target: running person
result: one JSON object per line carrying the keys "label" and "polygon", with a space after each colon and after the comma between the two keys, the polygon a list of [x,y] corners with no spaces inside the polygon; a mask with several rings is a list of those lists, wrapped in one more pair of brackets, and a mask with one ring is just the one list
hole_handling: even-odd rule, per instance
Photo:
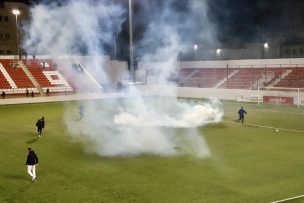
{"label": "running person", "polygon": [[38,136],[41,137],[42,131],[43,128],[44,130],[45,124],[44,117],[43,117],[36,122],[37,132],[39,133]]}
{"label": "running person", "polygon": [[242,121],[243,124],[244,120],[245,113],[246,115],[247,113],[243,108],[242,106],[241,109],[240,108],[238,112],[239,116],[238,122],[241,121]]}

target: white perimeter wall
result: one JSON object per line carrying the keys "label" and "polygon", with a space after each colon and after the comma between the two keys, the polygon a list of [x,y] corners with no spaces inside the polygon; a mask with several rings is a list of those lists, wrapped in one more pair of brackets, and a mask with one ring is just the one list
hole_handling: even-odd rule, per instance
{"label": "white perimeter wall", "polygon": [[[232,60],[210,61],[179,61],[174,64],[179,68],[222,68],[231,67],[257,67],[264,68],[265,66],[270,67],[294,67],[299,66],[304,67],[304,58],[287,58],[283,59],[260,59],[252,60],[254,59],[248,60]],[[119,62],[119,68],[124,69],[122,70],[127,70],[127,61],[111,61],[109,56],[58,56],[58,58],[78,59],[80,61],[92,58],[92,57],[96,58],[101,58],[104,60],[109,62],[109,67],[117,67],[117,62]],[[166,64],[166,62],[138,62],[138,69],[143,69],[151,68]],[[15,59],[19,58],[15,55],[4,55],[0,57],[0,59]],[[34,58],[39,59],[48,59],[52,57],[46,55],[38,55]],[[33,57],[32,55],[27,55],[28,59],[32,59]]]}
{"label": "white perimeter wall", "polygon": [[[214,97],[220,100],[231,100],[236,101],[238,97],[256,97],[259,95],[260,99],[264,96],[275,96],[294,97],[294,105],[304,105],[304,92],[300,92],[299,97],[298,96],[298,92],[295,90],[294,92],[286,91],[261,91],[255,90],[233,89],[224,89],[202,88],[180,87],[165,86],[151,85],[149,86],[139,86],[139,88],[144,95],[172,96],[188,98],[209,98]],[[172,90],[169,95],[167,89],[173,90],[176,89],[176,91],[173,91],[176,95],[172,95]]]}
{"label": "white perimeter wall", "polygon": [[270,67],[304,67],[304,58],[296,58],[292,59],[269,59],[249,60],[233,60],[213,61],[198,61],[180,62],[180,68],[224,68],[228,66],[229,67],[238,67],[242,68],[242,67],[246,68],[251,67],[259,68]]}
{"label": "white perimeter wall", "polygon": [[[215,97],[219,99],[226,100],[236,100],[236,97],[241,96],[249,96],[256,95],[258,94],[258,90],[252,90],[230,89],[224,89],[202,88],[180,87],[167,86],[155,85],[150,85],[148,86],[138,86],[138,87],[144,95],[145,94],[149,95],[168,96],[186,97],[191,98],[206,98]],[[175,95],[169,94],[166,90],[168,89],[172,90],[169,92],[175,92]]]}
{"label": "white perimeter wall", "polygon": [[208,98],[213,97],[217,98],[221,100],[238,100],[236,99],[242,97],[247,98],[260,96],[258,97],[261,99],[265,96],[274,96],[289,97],[293,97],[294,103],[296,105],[304,105],[304,92],[302,92],[298,93],[297,90],[293,91],[294,92],[288,91],[261,91],[255,90],[233,89],[224,89],[202,88],[196,88],[182,87],[178,87],[178,94],[176,94],[180,97],[197,98]]}
{"label": "white perimeter wall", "polygon": [[[176,64],[178,69],[179,68],[220,68],[233,67],[233,68],[237,67],[244,68],[253,67],[257,68],[274,67],[304,67],[304,58],[295,58],[291,59],[269,59],[247,60],[233,60],[211,61],[185,61],[177,62]],[[148,69],[159,66],[164,64],[166,63],[158,62],[139,62],[138,67],[140,69]]]}

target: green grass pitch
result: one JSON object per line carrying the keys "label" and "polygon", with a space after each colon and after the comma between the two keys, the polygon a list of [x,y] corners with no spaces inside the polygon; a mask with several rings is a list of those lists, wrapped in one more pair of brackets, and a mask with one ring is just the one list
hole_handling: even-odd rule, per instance
{"label": "green grass pitch", "polygon": [[[218,202],[246,203],[269,202],[296,196],[304,194],[304,111],[294,106],[270,105],[263,105],[229,102],[224,102],[225,113],[223,122],[206,126],[199,129],[206,140],[211,151],[212,157],[203,159],[187,156],[164,157],[148,155],[128,158],[116,157],[109,158],[86,153],[81,143],[74,141],[68,133],[62,121],[65,107],[74,108],[76,117],[78,112],[76,103],[55,103],[12,105],[0,106],[0,184],[0,203],[18,202],[23,203],[36,203],[41,202],[60,203],[93,202],[91,203],[132,202],[148,203],[160,202],[167,203],[172,202],[176,203],[203,202],[209,203]],[[37,181],[33,183],[27,173],[25,163],[27,147],[32,147],[39,156],[39,164],[37,168]],[[46,116],[46,128],[41,139],[37,139],[35,123],[40,116]],[[245,119],[245,125],[233,123],[237,118],[237,111],[241,105],[249,112]],[[279,132],[275,132],[275,128],[280,128]],[[255,125],[267,126],[261,128]],[[301,202],[300,199],[293,202]]]}

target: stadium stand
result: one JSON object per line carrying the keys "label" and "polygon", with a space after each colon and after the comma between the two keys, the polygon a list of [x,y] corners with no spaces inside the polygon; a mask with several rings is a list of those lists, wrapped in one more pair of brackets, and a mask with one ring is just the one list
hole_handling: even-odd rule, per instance
{"label": "stadium stand", "polygon": [[[1,71],[0,76],[0,89],[10,89],[11,87],[11,86],[5,77],[5,76],[7,73],[6,71],[2,65],[0,63],[0,71],[1,69],[0,73]],[[5,70],[5,72],[3,71]]]}
{"label": "stadium stand", "polygon": [[[238,70],[231,78],[227,80],[227,83],[222,85],[221,88],[236,89],[248,89],[252,87],[254,83],[255,83],[260,79],[261,79],[263,75],[262,74],[264,70],[260,68],[240,68],[242,69],[238,69]],[[235,69],[231,69],[230,72],[234,70],[237,70]]]}
{"label": "stadium stand", "polygon": [[35,87],[31,81],[27,76],[23,69],[21,68],[16,64],[15,64],[13,60],[6,59],[2,59],[4,60],[1,60],[1,63],[6,70],[9,75],[16,85],[17,88],[33,88]]}
{"label": "stadium stand", "polygon": [[286,77],[282,78],[278,83],[273,86],[277,87],[281,87],[298,88],[303,88],[304,86],[304,68],[291,68],[289,74],[286,75]]}
{"label": "stadium stand", "polygon": [[[180,74],[178,78],[181,80],[182,78],[182,82],[179,83],[183,85],[181,86],[190,86],[193,84],[197,84],[198,87],[204,87],[209,88],[213,87],[221,80],[225,78],[226,74],[226,69],[224,68],[212,68],[208,69],[182,69],[180,70]],[[188,79],[192,78],[191,79],[191,80]]]}
{"label": "stadium stand", "polygon": [[[0,91],[4,91],[10,95],[24,95],[27,90],[36,94],[45,95],[48,89],[49,94],[86,93],[96,92],[96,81],[92,81],[92,77],[80,63],[74,62],[68,59],[60,59],[56,60],[46,59],[24,59],[20,60],[12,59],[0,59]],[[259,87],[273,87],[296,88],[304,88],[304,67],[258,67],[234,68],[231,67],[227,68],[183,68],[179,69],[177,75],[173,76],[171,79],[181,86],[188,87],[216,88],[235,89],[256,89]],[[158,73],[149,70],[148,75]]]}
{"label": "stadium stand", "polygon": [[71,61],[67,60],[61,59],[56,61],[59,65],[60,63],[60,72],[69,83],[74,90],[80,93],[84,93],[85,92],[87,93],[96,91],[96,89],[89,81],[85,75],[83,70],[81,66],[78,64],[73,64]]}
{"label": "stadium stand", "polygon": [[177,82],[180,86],[191,87],[216,88],[239,89],[256,89],[259,87],[281,87],[304,88],[304,67],[300,67],[294,68],[282,67],[264,68],[201,68],[184,68],[180,69],[177,77]]}
{"label": "stadium stand", "polygon": [[64,94],[76,92],[85,92],[83,93],[92,92],[92,85],[84,75],[81,69],[76,70],[71,64],[70,60],[61,60],[59,64],[62,67],[57,67],[58,63],[56,63],[49,59],[25,59],[21,60],[7,59],[0,59],[0,90],[6,92],[7,94],[16,96],[17,95],[25,94],[27,89],[30,92],[34,91],[34,94],[39,94],[44,95],[48,90],[48,94]]}

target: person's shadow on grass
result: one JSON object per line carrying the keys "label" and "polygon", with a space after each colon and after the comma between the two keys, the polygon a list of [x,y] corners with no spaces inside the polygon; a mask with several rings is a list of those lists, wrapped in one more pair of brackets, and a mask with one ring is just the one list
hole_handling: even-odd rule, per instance
{"label": "person's shadow on grass", "polygon": [[2,177],[8,179],[22,180],[27,181],[30,179],[28,177],[27,179],[24,175],[14,174],[5,174],[7,175],[3,175]]}
{"label": "person's shadow on grass", "polygon": [[37,138],[34,138],[25,142],[28,144],[32,144],[38,141],[39,139],[39,137],[35,137]]}

